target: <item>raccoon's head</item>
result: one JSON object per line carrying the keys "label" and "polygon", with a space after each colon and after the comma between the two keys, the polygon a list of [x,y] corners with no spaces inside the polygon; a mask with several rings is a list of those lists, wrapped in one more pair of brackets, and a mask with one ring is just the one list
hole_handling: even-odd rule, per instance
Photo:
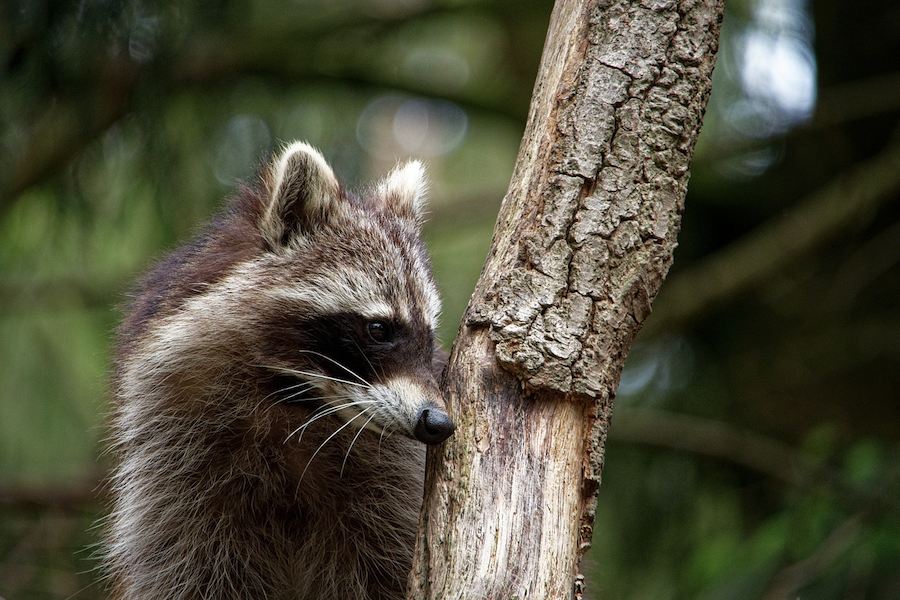
{"label": "raccoon's head", "polygon": [[420,233],[426,183],[422,165],[416,161],[397,168],[382,181],[357,197],[345,191],[322,156],[307,144],[295,143],[274,159],[263,175],[263,189],[253,214],[264,252],[241,268],[254,273],[255,287],[262,292],[253,328],[260,332],[257,362],[272,374],[279,402],[318,406],[309,419],[335,414],[350,427],[380,432],[399,432],[428,444],[440,443],[453,433],[454,425],[447,414],[434,376],[435,334],[440,302]]}

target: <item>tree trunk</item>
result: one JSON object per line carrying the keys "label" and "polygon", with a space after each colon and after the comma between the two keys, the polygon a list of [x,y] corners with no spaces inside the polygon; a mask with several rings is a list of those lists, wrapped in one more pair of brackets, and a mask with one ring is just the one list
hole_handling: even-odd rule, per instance
{"label": "tree trunk", "polygon": [[503,201],[490,252],[455,343],[442,385],[457,428],[454,437],[430,453],[425,495],[409,598],[524,598],[542,599],[578,597],[577,564],[590,544],[605,441],[614,396],[627,352],[671,263],[688,181],[690,160],[709,92],[722,12],[722,0],[605,0],[595,1],[559,0],[554,8],[524,136],[510,188]]}

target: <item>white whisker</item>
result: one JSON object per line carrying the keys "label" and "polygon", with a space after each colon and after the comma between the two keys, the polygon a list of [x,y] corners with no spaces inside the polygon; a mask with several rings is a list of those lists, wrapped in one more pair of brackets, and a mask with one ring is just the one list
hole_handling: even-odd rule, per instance
{"label": "white whisker", "polygon": [[[348,459],[353,446],[363,431],[374,418],[375,414],[373,413],[358,431],[354,437],[349,445],[345,454],[344,460],[342,462],[341,469],[338,477],[342,477],[346,463]],[[364,412],[359,414],[365,414]]]}
{"label": "white whisker", "polygon": [[371,362],[366,354],[355,340],[352,341],[356,347],[360,352],[360,353],[365,360],[369,367],[374,372],[378,370],[383,379],[383,374],[377,369],[375,367]]}
{"label": "white whisker", "polygon": [[285,444],[289,442],[292,437],[298,433],[300,434],[297,440],[298,442],[302,440],[303,434],[307,427],[308,427],[316,421],[336,413],[338,412],[346,406],[346,404],[332,405],[334,404],[328,404],[318,408],[310,417],[310,418],[291,432],[284,441]]}
{"label": "white whisker", "polygon": [[[302,396],[311,390],[316,388],[316,386],[308,382],[303,388],[292,393],[285,397],[280,399],[273,404],[279,404],[291,402],[295,401],[295,399]],[[313,396],[308,400],[315,400],[322,398],[318,396]]]}
{"label": "white whisker", "polygon": [[372,386],[366,382],[367,383],[360,383],[326,375],[309,371],[297,370],[284,367],[277,367],[273,369],[288,374],[323,379],[363,388],[371,388]]}
{"label": "white whisker", "polygon": [[274,396],[281,394],[290,390],[295,390],[298,388],[304,388],[292,393],[288,396],[284,398],[281,398],[271,404],[271,406],[291,401],[298,396],[299,396],[316,387],[313,383],[306,381],[300,381],[299,383],[282,388],[274,390],[259,401],[256,405],[255,410],[258,410],[262,404]]}
{"label": "white whisker", "polygon": [[[323,418],[339,412],[345,408],[370,405],[374,402],[370,400],[358,400],[353,402],[346,402],[338,404],[331,402],[326,402],[325,405],[317,409],[308,420],[291,432],[284,441],[283,443],[287,443],[293,436],[299,433],[298,442],[302,439],[302,435],[306,428],[316,421]],[[338,399],[346,399],[346,397],[332,397]]]}
{"label": "white whisker", "polygon": [[300,353],[310,354],[324,358],[356,378],[363,384],[369,387],[369,383],[366,380],[351,369],[332,358],[324,354],[311,350],[300,349]]}
{"label": "white whisker", "polygon": [[360,416],[364,413],[360,413],[346,422],[321,443],[308,461],[299,479],[301,482],[310,465],[321,449],[333,438]]}

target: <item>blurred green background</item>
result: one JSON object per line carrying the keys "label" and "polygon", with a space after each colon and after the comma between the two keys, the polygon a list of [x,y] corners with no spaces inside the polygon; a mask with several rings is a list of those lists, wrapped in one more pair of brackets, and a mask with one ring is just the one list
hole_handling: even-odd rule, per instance
{"label": "blurred green background", "polygon": [[[226,0],[222,2],[3,0],[0,7],[0,595],[10,600],[105,597],[93,556],[103,507],[105,382],[111,340],[129,284],[159,255],[190,237],[261,157],[283,141],[301,138],[319,147],[351,188],[382,175],[399,159],[415,155],[429,164],[432,212],[427,234],[446,304],[441,339],[449,346],[489,245],[494,217],[511,175],[551,9],[548,0]],[[900,599],[900,136],[900,7],[895,0],[729,0],[712,96],[695,158],[676,263],[629,358],[617,399],[596,521],[594,545],[584,565],[590,599]]]}

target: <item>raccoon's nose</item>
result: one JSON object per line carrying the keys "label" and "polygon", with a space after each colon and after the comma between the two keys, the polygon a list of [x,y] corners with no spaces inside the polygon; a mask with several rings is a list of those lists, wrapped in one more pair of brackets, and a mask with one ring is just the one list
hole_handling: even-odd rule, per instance
{"label": "raccoon's nose", "polygon": [[455,425],[446,413],[442,410],[432,406],[428,406],[421,410],[416,424],[414,433],[416,438],[423,443],[432,445],[440,443],[449,437],[455,431]]}

